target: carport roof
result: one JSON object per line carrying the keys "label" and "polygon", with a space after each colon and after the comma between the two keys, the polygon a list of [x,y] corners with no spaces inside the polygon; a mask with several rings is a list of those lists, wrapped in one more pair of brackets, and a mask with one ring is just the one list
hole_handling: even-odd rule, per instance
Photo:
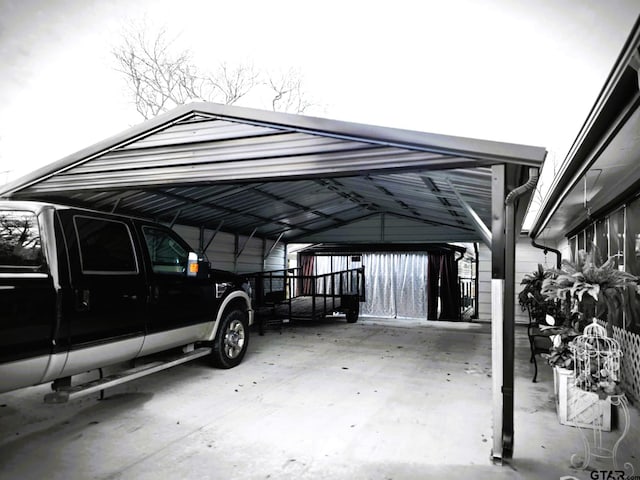
{"label": "carport roof", "polygon": [[505,163],[539,168],[547,152],[543,148],[397,129],[210,103],[193,103],[184,105],[44,167],[0,189],[1,197],[55,202],[211,228],[291,242],[408,242],[479,241],[472,219],[473,212],[489,226],[491,218],[491,165]]}

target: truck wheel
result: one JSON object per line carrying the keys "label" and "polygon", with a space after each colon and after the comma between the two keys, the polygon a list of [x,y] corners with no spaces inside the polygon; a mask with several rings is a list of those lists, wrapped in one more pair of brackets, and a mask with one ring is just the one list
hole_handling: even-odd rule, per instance
{"label": "truck wheel", "polygon": [[216,367],[226,369],[235,367],[241,362],[246,352],[249,341],[249,330],[246,315],[242,310],[234,309],[223,315],[213,346],[213,350],[211,354],[212,362]]}
{"label": "truck wheel", "polygon": [[356,323],[358,319],[359,315],[359,308],[353,308],[346,311],[346,321],[349,323]]}

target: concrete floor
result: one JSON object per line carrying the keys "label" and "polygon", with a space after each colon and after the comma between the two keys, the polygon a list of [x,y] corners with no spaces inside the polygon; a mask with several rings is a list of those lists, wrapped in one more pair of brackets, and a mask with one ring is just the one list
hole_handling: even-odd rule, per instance
{"label": "concrete floor", "polygon": [[[0,395],[0,479],[317,479],[429,479],[433,478],[514,479],[602,478],[570,467],[570,454],[580,452],[583,444],[577,429],[560,425],[556,418],[551,370],[542,364],[537,385],[531,383],[532,367],[528,362],[528,345],[523,328],[517,331],[515,439],[514,459],[507,466],[490,464],[491,436],[490,328],[488,324],[388,321],[364,318],[355,325],[340,321],[284,327],[282,334],[270,329],[263,338],[254,333],[246,360],[234,370],[215,370],[200,360],[108,390],[104,401],[93,395],[62,405],[46,405],[41,401],[49,386],[40,386]],[[640,471],[640,424],[637,410],[632,407],[632,429],[620,449],[619,459],[633,462]],[[611,471],[612,465],[601,464],[595,467]]]}

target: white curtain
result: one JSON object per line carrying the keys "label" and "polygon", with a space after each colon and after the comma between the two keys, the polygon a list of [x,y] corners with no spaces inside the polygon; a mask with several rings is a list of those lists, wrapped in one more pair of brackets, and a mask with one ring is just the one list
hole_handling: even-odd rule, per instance
{"label": "white curtain", "polygon": [[[347,266],[349,263],[349,256],[325,256],[319,255],[315,257],[315,274],[320,275],[347,270],[349,268],[355,268],[352,266]],[[325,283],[326,285],[327,291],[331,292],[331,285],[330,283],[332,279],[337,282],[338,280],[337,276],[332,277],[319,277],[316,281],[316,293],[325,293]]]}
{"label": "white curtain", "polygon": [[[363,265],[365,269],[366,301],[361,304],[361,314],[365,315],[390,318],[414,318],[427,319],[426,287],[427,283],[427,253],[371,253],[362,255],[361,263],[353,265],[348,256],[323,256],[319,255],[315,257],[315,271],[317,275],[345,270],[357,266]],[[318,294],[324,291],[322,282],[319,278],[316,285]]]}
{"label": "white curtain", "polygon": [[319,275],[346,270],[354,267],[350,265],[348,267],[349,260],[349,256],[327,256],[317,255],[315,258],[315,273]]}
{"label": "white curtain", "polygon": [[376,254],[363,254],[362,263],[365,267],[366,289],[366,302],[361,305],[361,314],[366,315],[393,318],[415,318],[426,319],[427,315],[426,287],[427,253],[390,253]]}

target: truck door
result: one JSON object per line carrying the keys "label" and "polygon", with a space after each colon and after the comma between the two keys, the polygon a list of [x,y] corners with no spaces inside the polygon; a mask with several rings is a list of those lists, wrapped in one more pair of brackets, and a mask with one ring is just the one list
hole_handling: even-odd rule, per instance
{"label": "truck door", "polygon": [[145,329],[146,286],[142,264],[137,254],[132,225],[125,219],[62,210],[60,214],[69,251],[73,293],[75,306],[69,322],[69,334],[70,354],[63,373],[68,374],[130,359],[136,356],[142,345]]}
{"label": "truck door", "polygon": [[2,209],[0,213],[0,392],[39,382],[47,366],[52,349],[52,329],[55,322],[56,310],[56,294],[51,276],[48,271],[42,246],[39,225],[34,211]]}
{"label": "truck door", "polygon": [[[206,276],[200,277],[187,275],[189,248],[187,243],[171,230],[158,225],[144,224],[139,227],[147,252],[149,270],[148,274],[150,287],[148,334],[172,330],[177,342],[189,342],[199,339],[205,323],[212,321],[217,310],[215,288]],[[145,352],[150,343],[149,339],[145,343]]]}

